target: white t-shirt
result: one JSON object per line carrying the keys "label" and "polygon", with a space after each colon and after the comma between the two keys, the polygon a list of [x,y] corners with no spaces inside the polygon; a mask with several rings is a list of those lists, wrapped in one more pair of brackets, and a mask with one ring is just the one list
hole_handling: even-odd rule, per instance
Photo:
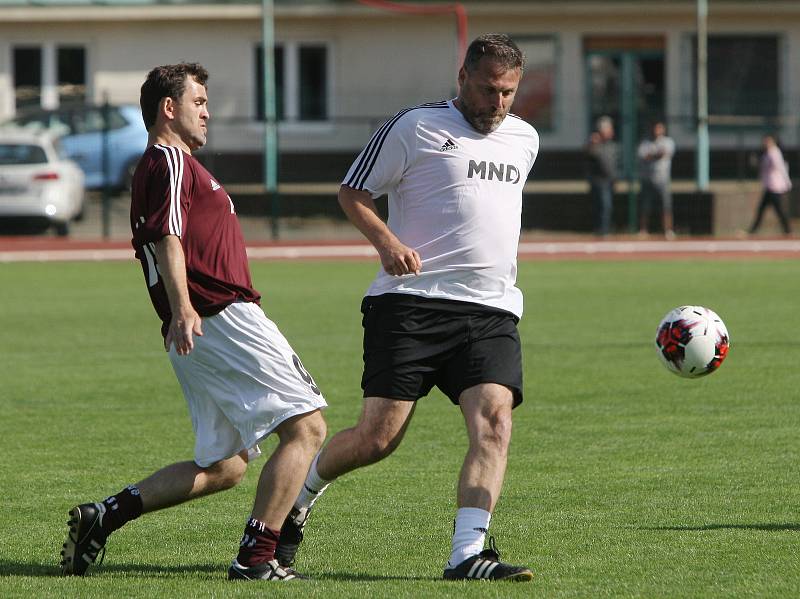
{"label": "white t-shirt", "polygon": [[505,310],[521,317],[523,308],[522,293],[515,285],[517,269],[516,261],[521,223],[522,190],[539,150],[539,137],[534,127],[510,113],[495,131],[487,135],[478,132],[467,122],[451,100],[422,105],[401,111],[379,128],[349,170],[343,184],[357,190],[368,191],[374,199],[388,193],[388,225],[401,242],[417,251],[423,260],[420,275],[391,276],[381,269],[366,294],[404,293],[433,298],[467,301]]}
{"label": "white t-shirt", "polygon": [[[671,164],[673,156],[675,152],[675,142],[670,138],[666,136],[662,136],[654,140],[651,139],[643,140],[636,151],[640,161],[640,176],[644,179],[659,184],[669,184],[671,177]],[[655,155],[660,157],[654,158]]]}

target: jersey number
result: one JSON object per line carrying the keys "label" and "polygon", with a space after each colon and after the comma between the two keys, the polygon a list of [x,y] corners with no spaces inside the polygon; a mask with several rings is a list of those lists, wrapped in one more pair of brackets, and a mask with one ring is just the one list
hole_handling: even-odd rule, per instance
{"label": "jersey number", "polygon": [[321,393],[319,389],[314,382],[312,377],[305,368],[297,355],[293,355],[292,357],[294,365],[299,374],[301,379],[310,386],[311,390],[317,395],[320,395]]}

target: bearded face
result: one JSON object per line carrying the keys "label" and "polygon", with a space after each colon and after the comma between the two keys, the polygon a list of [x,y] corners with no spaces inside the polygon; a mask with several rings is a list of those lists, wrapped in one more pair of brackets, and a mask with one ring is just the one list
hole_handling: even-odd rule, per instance
{"label": "bearded face", "polygon": [[488,134],[496,130],[504,120],[512,105],[522,74],[521,69],[506,69],[490,58],[483,57],[475,69],[468,71],[462,67],[459,73],[459,83],[460,89],[455,104],[472,127],[482,134]]}

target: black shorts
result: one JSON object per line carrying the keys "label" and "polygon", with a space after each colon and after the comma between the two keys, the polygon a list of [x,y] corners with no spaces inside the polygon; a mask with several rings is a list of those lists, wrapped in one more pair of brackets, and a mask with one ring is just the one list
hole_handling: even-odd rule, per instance
{"label": "black shorts", "polygon": [[496,383],[509,387],[513,393],[515,407],[522,402],[522,370],[521,347],[516,316],[508,312],[468,302],[424,298],[407,294],[386,294],[365,297],[362,304],[364,335],[364,370],[362,381],[364,396],[414,401],[428,394],[435,384],[456,405],[463,390],[483,383]]}

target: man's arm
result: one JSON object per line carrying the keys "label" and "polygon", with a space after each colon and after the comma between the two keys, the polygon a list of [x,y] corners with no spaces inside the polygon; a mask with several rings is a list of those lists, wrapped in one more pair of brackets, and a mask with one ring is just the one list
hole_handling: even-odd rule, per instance
{"label": "man's arm", "polygon": [[170,344],[174,342],[176,350],[179,355],[187,355],[193,350],[193,334],[202,336],[201,319],[191,304],[188,291],[185,258],[179,238],[173,235],[167,235],[154,244],[158,268],[164,283],[170,306],[172,317],[165,340],[165,349],[169,351]]}
{"label": "man's arm", "polygon": [[372,244],[378,252],[384,270],[391,275],[419,274],[422,266],[421,259],[418,253],[401,242],[379,216],[375,205],[369,192],[356,190],[346,185],[341,185],[337,200],[350,221],[357,227]]}

